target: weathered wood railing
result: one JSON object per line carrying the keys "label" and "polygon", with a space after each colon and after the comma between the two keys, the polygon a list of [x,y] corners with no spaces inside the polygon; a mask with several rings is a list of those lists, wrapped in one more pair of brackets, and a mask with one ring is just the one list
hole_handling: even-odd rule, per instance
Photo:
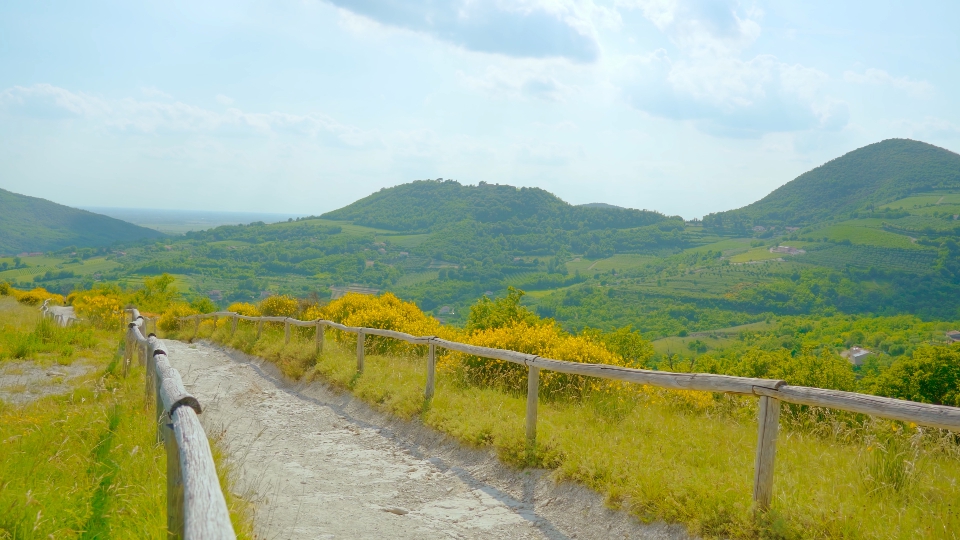
{"label": "weathered wood railing", "polygon": [[132,321],[128,325],[123,370],[125,377],[136,353],[140,365],[145,368],[147,405],[153,397],[158,428],[157,439],[165,445],[167,460],[167,516],[168,538],[191,540],[224,540],[236,538],[216,471],[211,450],[206,435],[197,415],[201,413],[200,401],[186,391],[179,372],[171,366],[163,343],[152,333],[144,337],[149,322],[134,308],[128,311]]}
{"label": "weathered wood railing", "polygon": [[318,353],[322,351],[325,327],[357,334],[357,371],[362,372],[364,368],[364,336],[369,334],[399,339],[412,344],[429,345],[426,380],[425,397],[430,399],[435,393],[435,348],[439,347],[480,357],[507,361],[528,367],[528,386],[526,416],[526,437],[531,448],[535,446],[539,389],[539,371],[544,370],[623,381],[671,389],[715,392],[755,396],[759,399],[758,440],[755,458],[753,497],[755,508],[760,511],[768,509],[772,500],[775,456],[781,402],[836,409],[914,423],[937,428],[960,431],[960,408],[921,403],[850,392],[787,385],[785,381],[698,373],[677,373],[637,369],[601,364],[580,363],[555,360],[534,355],[449,341],[431,336],[416,336],[391,330],[346,326],[327,320],[302,321],[285,317],[250,317],[228,311],[180,318],[185,321],[193,320],[195,337],[202,318],[213,318],[215,323],[220,318],[231,318],[231,332],[236,332],[238,320],[256,322],[260,338],[264,322],[284,323],[286,343],[290,341],[290,326],[315,327],[315,346]]}

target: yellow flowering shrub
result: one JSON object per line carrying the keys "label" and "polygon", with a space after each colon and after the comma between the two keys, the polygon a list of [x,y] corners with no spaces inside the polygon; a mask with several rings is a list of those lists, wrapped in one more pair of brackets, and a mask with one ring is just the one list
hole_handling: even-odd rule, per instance
{"label": "yellow flowering shrub", "polygon": [[240,315],[254,317],[260,316],[260,309],[254,304],[242,302],[235,302],[227,307],[226,311],[236,313]]}
{"label": "yellow flowering shrub", "polygon": [[[468,337],[468,342],[473,345],[502,349],[537,355],[551,359],[583,363],[597,363],[621,366],[627,365],[622,357],[611,352],[603,345],[586,336],[578,336],[565,333],[556,323],[550,321],[536,326],[525,322],[518,322],[509,326],[476,331]],[[527,367],[518,364],[459,353],[454,353],[440,362],[444,369],[459,368],[469,381],[481,384],[493,384],[521,392],[527,385]],[[609,386],[608,382],[597,378],[566,374],[546,370],[540,372],[540,387],[545,394],[581,394],[589,390],[598,390]]]}
{"label": "yellow flowering shrub", "polygon": [[10,284],[4,281],[0,281],[0,296],[9,296],[10,294],[11,289]]}
{"label": "yellow flowering shrub", "polygon": [[179,302],[170,305],[161,316],[158,322],[159,329],[168,332],[172,332],[181,329],[186,322],[179,320],[179,318],[197,314],[198,312],[188,304],[184,302]]}
{"label": "yellow flowering shrub", "polygon": [[77,316],[101,328],[120,328],[125,320],[121,298],[116,294],[109,291],[90,290],[71,294],[69,300],[74,307]]}
{"label": "yellow flowering shrub", "polygon": [[52,304],[64,304],[65,300],[63,296],[58,294],[49,292],[40,286],[30,291],[24,292],[11,288],[10,293],[21,303],[34,306],[42,304],[45,300],[50,299]]}
{"label": "yellow flowering shrub", "polygon": [[297,300],[288,296],[282,295],[268,297],[260,302],[259,309],[263,316],[271,316],[294,317],[298,311],[299,305]]}
{"label": "yellow flowering shrub", "polygon": [[301,314],[300,319],[306,321],[312,321],[324,318],[324,307],[314,304],[305,308]]}
{"label": "yellow flowering shrub", "polygon": [[[385,293],[379,296],[373,296],[348,293],[343,297],[332,302],[320,311],[326,319],[349,326],[376,328],[398,331],[417,336],[435,336],[456,340],[457,330],[442,326],[438,320],[425,314],[412,302],[404,302],[391,293]],[[393,354],[414,350],[411,345],[396,339],[377,336],[366,336],[365,341],[365,350],[372,354]],[[354,335],[335,331],[335,339],[342,344],[347,344],[355,339]]]}

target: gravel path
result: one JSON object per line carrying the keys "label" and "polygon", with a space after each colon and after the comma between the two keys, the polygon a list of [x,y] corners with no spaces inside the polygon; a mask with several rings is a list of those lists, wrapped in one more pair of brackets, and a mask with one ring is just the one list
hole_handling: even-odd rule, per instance
{"label": "gravel path", "polygon": [[321,384],[295,385],[283,379],[271,364],[206,342],[190,345],[170,340],[164,344],[173,364],[182,374],[186,385],[205,407],[201,419],[210,436],[221,436],[236,476],[235,489],[254,504],[257,537],[269,539],[369,538],[494,538],[517,539],[616,538],[687,538],[679,528],[660,525],[642,525],[622,513],[607,510],[597,494],[576,485],[555,483],[542,471],[516,471],[502,466],[489,453],[461,447],[450,439],[416,423],[402,421],[379,414],[346,393],[336,392]]}

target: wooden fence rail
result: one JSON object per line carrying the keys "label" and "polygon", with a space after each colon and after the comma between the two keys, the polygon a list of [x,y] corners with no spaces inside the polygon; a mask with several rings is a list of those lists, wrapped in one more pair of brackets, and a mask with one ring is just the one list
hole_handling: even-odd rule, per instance
{"label": "wooden fence rail", "polygon": [[416,336],[392,330],[347,326],[328,320],[302,321],[285,317],[249,317],[227,311],[184,317],[180,320],[194,320],[195,336],[202,318],[233,317],[232,331],[236,331],[237,319],[257,322],[259,338],[264,322],[284,323],[287,343],[290,338],[289,326],[314,327],[317,352],[322,352],[323,332],[325,327],[357,334],[357,370],[362,373],[364,365],[364,335],[374,335],[395,338],[412,344],[429,345],[426,380],[425,397],[431,399],[435,391],[435,347],[482,357],[506,361],[528,366],[528,385],[526,415],[526,438],[531,449],[535,447],[540,370],[544,370],[623,381],[671,389],[727,393],[754,396],[759,399],[758,440],[755,458],[753,497],[755,507],[759,512],[768,509],[772,500],[775,456],[781,402],[836,409],[904,421],[937,428],[960,431],[960,408],[914,402],[851,392],[787,385],[785,381],[698,373],[677,373],[637,369],[601,364],[568,362],[512,351],[478,346],[445,340],[432,336]]}
{"label": "wooden fence rail", "polygon": [[224,496],[221,490],[210,447],[204,430],[198,419],[201,409],[199,401],[186,390],[179,372],[170,364],[164,344],[152,333],[144,337],[148,322],[136,309],[128,309],[131,320],[128,324],[123,370],[125,377],[136,353],[140,366],[145,368],[147,402],[154,398],[159,441],[165,445],[167,459],[167,516],[168,538],[190,540],[235,540],[236,536],[231,523]]}

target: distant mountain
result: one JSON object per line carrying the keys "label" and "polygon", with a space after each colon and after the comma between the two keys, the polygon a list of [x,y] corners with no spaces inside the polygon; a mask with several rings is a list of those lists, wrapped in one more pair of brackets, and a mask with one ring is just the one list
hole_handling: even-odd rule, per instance
{"label": "distant mountain", "polygon": [[960,189],[960,155],[926,143],[907,139],[889,139],[857,149],[803,174],[772,192],[761,200],[742,208],[708,215],[703,220],[704,226],[710,228],[737,229],[757,225],[801,226],[846,216],[853,212],[898,199],[913,193],[941,189]]}
{"label": "distant mountain", "polygon": [[588,203],[579,205],[577,206],[584,207],[595,208],[618,209],[627,209],[624,207],[613,205],[606,203],[596,202],[594,203]]}
{"label": "distant mountain", "polygon": [[593,205],[573,206],[543,189],[489,184],[481,182],[476,186],[463,185],[453,180],[423,180],[383,189],[340,209],[325,214],[321,217],[334,220],[350,221],[360,225],[396,231],[431,231],[443,226],[464,221],[475,221],[481,223],[536,223],[537,228],[551,226],[560,229],[596,229],[609,228],[620,229],[646,226],[662,221],[667,217],[657,212],[621,208],[608,205],[600,207]]}
{"label": "distant mountain", "polygon": [[42,252],[60,249],[68,246],[87,247],[97,247],[109,245],[115,242],[125,242],[165,236],[162,233],[98,214],[65,206],[43,199],[21,195],[0,189],[0,253],[13,254],[24,252]]}

